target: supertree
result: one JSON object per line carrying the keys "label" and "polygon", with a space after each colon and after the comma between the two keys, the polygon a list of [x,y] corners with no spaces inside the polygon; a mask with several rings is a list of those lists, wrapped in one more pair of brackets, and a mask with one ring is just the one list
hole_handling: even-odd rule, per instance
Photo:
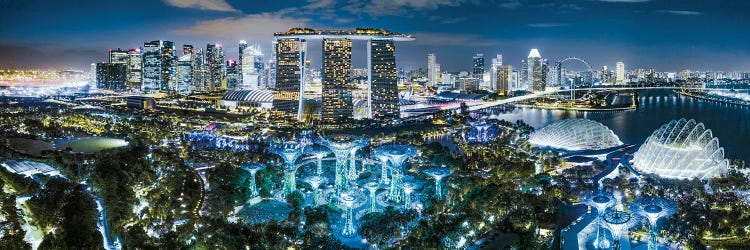
{"label": "supertree", "polygon": [[417,181],[411,176],[406,176],[402,179],[401,186],[403,188],[404,196],[404,203],[403,205],[404,209],[411,209],[411,195],[413,191],[421,187],[420,183]]}
{"label": "supertree", "polygon": [[345,237],[352,237],[356,235],[356,230],[353,224],[353,206],[356,200],[354,196],[347,193],[340,194],[340,200],[345,209],[345,223],[340,234]]}
{"label": "supertree", "polygon": [[610,248],[611,242],[608,241],[603,231],[603,216],[608,208],[615,204],[615,199],[610,193],[606,193],[601,191],[597,191],[589,194],[588,196],[584,196],[583,202],[594,207],[597,209],[596,230],[597,230],[596,237],[594,241],[594,247],[598,249],[606,249]]}
{"label": "supertree", "polygon": [[304,181],[308,183],[312,188],[313,191],[312,196],[312,207],[316,207],[318,202],[319,191],[319,187],[321,183],[324,183],[327,179],[324,177],[316,175],[317,176],[311,176],[307,177]]}
{"label": "supertree", "polygon": [[366,183],[364,187],[369,191],[370,205],[370,207],[368,213],[377,212],[376,205],[376,191],[380,188],[380,184],[376,182],[372,181],[374,182],[370,182]]}
{"label": "supertree", "polygon": [[637,215],[622,211],[611,210],[606,212],[603,216],[603,220],[607,223],[610,229],[612,230],[613,242],[614,243],[612,249],[620,250],[620,241],[622,233],[632,227],[638,224],[640,220]]}
{"label": "supertree", "polygon": [[322,166],[322,159],[329,154],[330,154],[330,151],[325,147],[318,145],[308,145],[305,149],[306,154],[314,156],[317,160],[317,164],[316,173],[317,175],[321,175],[323,171]]}
{"label": "supertree", "polygon": [[443,179],[448,176],[452,173],[450,169],[445,167],[432,167],[434,168],[429,168],[424,170],[423,172],[434,179],[435,183],[435,197],[438,199],[442,199],[442,190],[441,185],[442,179]]}
{"label": "supertree", "polygon": [[378,155],[385,155],[390,163],[391,171],[392,174],[390,182],[390,187],[388,195],[389,202],[397,203],[401,201],[402,191],[400,188],[400,179],[405,171],[404,166],[407,159],[416,155],[417,151],[416,147],[410,145],[392,144],[378,147],[373,151]]}
{"label": "supertree", "polygon": [[[336,157],[336,165],[334,177],[334,186],[337,192],[345,191],[349,189],[348,185],[344,185],[344,180],[354,179],[350,177],[351,170],[347,171],[347,167],[346,163],[349,158],[354,155],[359,148],[367,146],[369,144],[369,140],[363,137],[351,135],[328,135],[330,136],[325,136],[320,139],[320,144],[330,149]],[[350,165],[354,166],[354,162]],[[352,163],[354,160],[352,157]]]}
{"label": "supertree", "polygon": [[379,152],[372,152],[371,155],[372,158],[376,159],[380,162],[381,166],[381,172],[380,183],[384,184],[388,184],[389,183],[388,174],[388,158],[386,155]]}
{"label": "supertree", "polygon": [[240,168],[250,173],[251,174],[250,181],[250,197],[257,197],[259,194],[256,184],[256,173],[266,168],[265,164],[259,163],[245,163],[240,166]]}
{"label": "supertree", "polygon": [[648,250],[658,250],[658,219],[665,218],[671,216],[677,212],[677,204],[673,201],[658,197],[642,197],[631,202],[629,205],[630,210],[635,214],[638,214],[648,219],[649,225],[649,233]]}
{"label": "supertree", "polygon": [[284,162],[284,193],[284,197],[296,191],[296,171],[299,166],[295,164],[297,160],[302,154],[305,145],[296,141],[290,141],[278,140],[270,143],[269,151],[280,156]]}

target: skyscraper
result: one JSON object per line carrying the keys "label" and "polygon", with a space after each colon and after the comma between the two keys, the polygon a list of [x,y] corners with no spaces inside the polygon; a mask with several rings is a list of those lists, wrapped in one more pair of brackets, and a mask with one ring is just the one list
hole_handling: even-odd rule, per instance
{"label": "skyscraper", "polygon": [[261,89],[261,74],[263,70],[263,56],[259,45],[254,45],[252,46],[246,46],[241,52],[241,60],[240,64],[241,68],[240,70],[241,76],[241,89]]}
{"label": "skyscraper", "polygon": [[188,44],[184,44],[183,47],[183,55],[193,54],[194,52],[194,48],[193,46]]}
{"label": "skyscraper", "polygon": [[352,117],[353,112],[352,99],[352,87],[350,83],[351,58],[352,40],[344,38],[327,38],[323,40],[323,72],[322,76],[323,80],[322,93],[322,108],[321,119],[326,122],[335,122],[343,119]]}
{"label": "skyscraper", "polygon": [[473,57],[472,70],[472,77],[475,78],[479,79],[479,81],[481,81],[485,71],[484,70],[484,61],[483,54],[479,53],[481,54],[477,54]]}
{"label": "skyscraper", "polygon": [[193,72],[192,79],[193,77],[192,86],[192,91],[206,91],[206,75],[205,60],[204,62],[205,57],[204,50],[199,49],[194,52],[193,63]]}
{"label": "skyscraper", "polygon": [[501,93],[505,93],[509,92],[511,88],[511,84],[513,81],[513,69],[511,65],[502,65],[504,66],[500,66],[500,68],[497,73],[496,80],[496,84],[494,87],[496,92]]}
{"label": "skyscraper", "polygon": [[427,86],[432,87],[436,85],[437,81],[437,79],[436,58],[434,53],[429,53],[427,57],[427,69],[428,79]]}
{"label": "skyscraper", "polygon": [[174,43],[170,41],[157,40],[157,41],[148,42],[144,43],[143,66],[143,78],[142,91],[146,93],[152,93],[159,90],[166,91],[170,91],[172,90],[176,67],[176,60],[174,48]]}
{"label": "skyscraper", "polygon": [[[497,54],[496,58],[493,58],[492,61],[490,76],[490,85],[491,89],[499,93],[500,89],[498,88],[499,84],[500,76],[502,64],[502,56],[501,54]],[[506,89],[504,90],[507,90],[507,86]]]}
{"label": "skyscraper", "polygon": [[126,82],[126,69],[127,67],[125,63],[96,63],[96,84],[98,89],[121,90],[125,88]]}
{"label": "skyscraper", "polygon": [[190,94],[192,90],[193,76],[194,73],[193,66],[194,63],[192,54],[188,53],[183,55],[179,57],[177,64],[176,89],[179,94],[186,95]]}
{"label": "skyscraper", "polygon": [[273,102],[273,109],[285,115],[294,117],[300,121],[302,117],[302,105],[301,98],[303,98],[301,89],[305,74],[304,67],[306,48],[306,40],[297,38],[285,38],[275,40],[276,67],[275,82],[274,88],[275,92]]}
{"label": "skyscraper", "polygon": [[136,48],[128,51],[127,70],[126,68],[127,79],[126,88],[130,90],[135,90],[139,89],[142,83],[143,54],[142,54],[140,49]]}
{"label": "skyscraper", "polygon": [[546,86],[547,66],[546,60],[542,59],[540,54],[537,49],[532,49],[529,54],[527,60],[528,65],[526,75],[527,84],[531,86],[533,92],[540,92],[545,90]]}
{"label": "skyscraper", "polygon": [[240,76],[239,83],[238,87],[243,84],[242,83],[243,79],[241,76],[242,76],[244,67],[243,66],[243,54],[248,45],[246,40],[240,40],[238,46],[238,58],[237,62],[238,66],[238,72]]}
{"label": "skyscraper", "polygon": [[241,80],[240,75],[240,69],[236,61],[232,60],[228,60],[226,63],[226,88],[229,89],[236,89],[239,85]]}
{"label": "skyscraper", "polygon": [[121,63],[126,64],[128,60],[128,51],[122,50],[118,48],[117,50],[110,50],[109,53],[109,63]]}
{"label": "skyscraper", "polygon": [[224,81],[225,69],[225,63],[223,51],[221,44],[207,44],[206,52],[205,57],[205,65],[207,73],[207,91],[226,90],[226,85]]}
{"label": "skyscraper", "polygon": [[[394,119],[400,116],[398,91],[397,84],[397,74],[395,60],[395,45],[393,40],[376,40],[374,39],[370,41],[368,61],[370,89],[369,97],[370,103],[369,102],[370,112],[369,117],[375,119]],[[435,73],[433,81],[436,82],[437,75]]]}
{"label": "skyscraper", "polygon": [[625,66],[623,62],[617,62],[616,65],[616,84],[623,84],[625,80]]}

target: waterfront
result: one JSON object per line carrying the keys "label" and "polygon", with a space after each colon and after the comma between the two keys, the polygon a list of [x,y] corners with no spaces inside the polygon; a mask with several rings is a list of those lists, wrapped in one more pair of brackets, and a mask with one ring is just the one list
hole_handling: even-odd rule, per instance
{"label": "waterfront", "polygon": [[647,90],[639,92],[639,108],[635,110],[603,112],[570,111],[558,110],[548,110],[519,107],[508,113],[498,115],[497,118],[511,121],[522,120],[537,129],[557,121],[568,118],[585,118],[597,121],[607,126],[614,131],[625,144],[640,144],[658,128],[669,121],[682,118],[694,119],[705,124],[707,128],[712,130],[714,135],[719,138],[720,144],[724,149],[728,158],[741,158],[745,160],[750,160],[750,151],[745,149],[745,143],[750,140],[750,107],[711,101],[679,95],[668,90]]}

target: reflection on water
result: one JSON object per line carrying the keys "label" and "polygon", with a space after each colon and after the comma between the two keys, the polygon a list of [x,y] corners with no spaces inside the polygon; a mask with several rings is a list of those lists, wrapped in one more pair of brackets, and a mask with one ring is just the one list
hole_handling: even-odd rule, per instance
{"label": "reflection on water", "polygon": [[586,118],[600,122],[614,131],[625,144],[641,144],[652,132],[671,120],[682,118],[693,119],[706,125],[720,141],[720,145],[725,149],[727,157],[739,157],[750,161],[750,151],[747,146],[750,141],[750,107],[702,100],[678,95],[666,90],[646,90],[639,92],[639,99],[640,107],[635,110],[606,112],[564,111],[560,110],[544,110],[529,108],[517,108],[511,112],[498,115],[498,118],[512,121],[521,120],[538,129],[553,122],[568,118]]}

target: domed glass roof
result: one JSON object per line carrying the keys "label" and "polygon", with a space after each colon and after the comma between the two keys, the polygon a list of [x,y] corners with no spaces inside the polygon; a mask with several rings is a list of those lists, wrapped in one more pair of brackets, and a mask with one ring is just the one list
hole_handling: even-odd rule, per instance
{"label": "domed glass roof", "polygon": [[615,147],[623,144],[618,137],[606,126],[598,122],[586,119],[568,119],[556,122],[540,129],[531,134],[529,138],[529,142],[538,147],[550,147],[568,150],[594,150],[605,149]]}
{"label": "domed glass roof", "polygon": [[703,179],[716,177],[728,171],[729,161],[724,158],[724,150],[719,145],[719,140],[713,136],[710,129],[706,129],[703,123],[699,123],[692,119],[688,120],[684,119],[674,120],[664,125],[658,129],[648,138],[634,155],[634,165],[635,169],[644,173],[653,173],[665,178],[688,179],[696,178]]}

